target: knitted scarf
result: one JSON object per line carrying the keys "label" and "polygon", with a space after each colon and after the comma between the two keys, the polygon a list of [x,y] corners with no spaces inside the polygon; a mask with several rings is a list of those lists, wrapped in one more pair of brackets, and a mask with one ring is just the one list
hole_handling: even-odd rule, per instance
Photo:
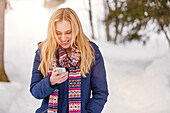
{"label": "knitted scarf", "polygon": [[[57,51],[58,51],[58,55],[59,57],[58,59],[60,66],[64,67],[68,69],[69,69],[68,86],[68,109],[69,113],[81,113],[81,78],[80,61],[80,50],[77,48],[71,50],[71,54],[69,58],[67,55],[67,52],[61,47],[59,47]],[[59,89],[57,89],[51,93],[49,99],[48,109],[48,113],[57,113],[58,109],[58,95]],[[52,73],[52,70],[56,68],[57,66],[57,60],[55,56],[52,67],[50,67],[48,74],[49,77]]]}

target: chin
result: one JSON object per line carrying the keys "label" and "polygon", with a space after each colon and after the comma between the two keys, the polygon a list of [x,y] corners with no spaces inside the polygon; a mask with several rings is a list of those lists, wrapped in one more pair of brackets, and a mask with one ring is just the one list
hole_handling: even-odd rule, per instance
{"label": "chin", "polygon": [[68,45],[62,45],[63,48],[66,49],[70,48],[72,46]]}

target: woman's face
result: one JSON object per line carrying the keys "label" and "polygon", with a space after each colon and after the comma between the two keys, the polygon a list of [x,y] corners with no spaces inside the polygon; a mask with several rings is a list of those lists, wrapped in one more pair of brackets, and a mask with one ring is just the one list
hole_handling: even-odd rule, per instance
{"label": "woman's face", "polygon": [[71,25],[69,21],[61,20],[63,21],[56,22],[56,32],[57,36],[61,42],[60,46],[61,44],[61,48],[62,47],[65,49],[67,49],[71,47],[72,35],[72,29]]}

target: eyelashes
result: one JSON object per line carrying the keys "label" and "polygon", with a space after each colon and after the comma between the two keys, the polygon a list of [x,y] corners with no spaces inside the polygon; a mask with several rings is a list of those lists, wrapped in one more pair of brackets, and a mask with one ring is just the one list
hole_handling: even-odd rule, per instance
{"label": "eyelashes", "polygon": [[[68,35],[72,33],[73,32],[67,32],[64,34]],[[62,33],[55,33],[58,35],[62,35]]]}

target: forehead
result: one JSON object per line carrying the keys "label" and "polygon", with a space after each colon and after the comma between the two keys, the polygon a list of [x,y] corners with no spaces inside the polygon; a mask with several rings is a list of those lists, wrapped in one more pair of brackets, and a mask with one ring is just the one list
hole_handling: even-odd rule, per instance
{"label": "forehead", "polygon": [[69,21],[61,20],[63,21],[56,22],[56,30],[59,31],[63,32],[66,31],[71,30],[71,23]]}

